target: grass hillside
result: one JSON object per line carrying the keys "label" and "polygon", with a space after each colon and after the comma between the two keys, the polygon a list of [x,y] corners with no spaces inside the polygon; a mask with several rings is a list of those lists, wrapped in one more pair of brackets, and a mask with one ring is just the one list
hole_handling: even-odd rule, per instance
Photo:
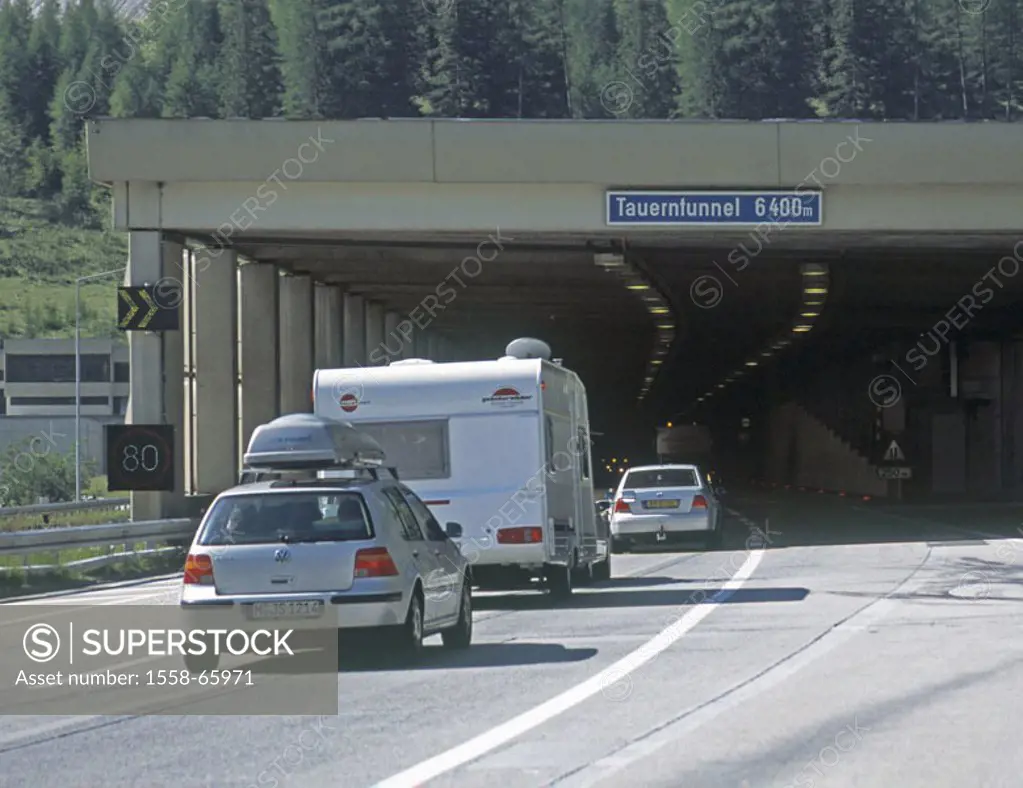
{"label": "grass hillside", "polygon": [[[44,202],[30,199],[0,198],[0,338],[65,338],[74,336],[75,320],[75,280],[82,276],[122,268],[126,265],[128,250],[127,233],[69,227],[52,221],[50,207]],[[116,329],[116,288],[124,280],[120,276],[112,275],[82,286],[82,336],[87,337],[117,336],[122,333]]]}

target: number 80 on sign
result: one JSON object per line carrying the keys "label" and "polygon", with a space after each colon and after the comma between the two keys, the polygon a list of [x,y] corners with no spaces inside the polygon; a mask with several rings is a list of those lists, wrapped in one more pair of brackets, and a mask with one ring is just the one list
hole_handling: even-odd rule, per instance
{"label": "number 80 on sign", "polygon": [[174,426],[161,424],[153,425],[130,424],[126,425],[106,425],[106,463],[109,491],[173,491],[175,486],[174,471]]}

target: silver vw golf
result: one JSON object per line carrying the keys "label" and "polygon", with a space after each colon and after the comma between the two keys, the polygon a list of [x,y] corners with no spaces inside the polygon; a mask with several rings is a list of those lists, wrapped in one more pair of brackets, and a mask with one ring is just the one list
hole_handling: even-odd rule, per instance
{"label": "silver vw golf", "polygon": [[[472,602],[467,561],[452,539],[462,535],[459,523],[449,523],[446,532],[415,493],[382,469],[338,479],[276,474],[279,478],[241,485],[220,494],[205,514],[186,559],[180,605],[198,613],[204,606],[235,607],[240,623],[302,621],[304,626],[337,627],[343,635],[374,631],[392,635],[394,644],[406,652],[419,653],[427,636],[440,634],[446,648],[469,648],[472,636]],[[214,670],[212,654],[185,658],[190,670]]]}

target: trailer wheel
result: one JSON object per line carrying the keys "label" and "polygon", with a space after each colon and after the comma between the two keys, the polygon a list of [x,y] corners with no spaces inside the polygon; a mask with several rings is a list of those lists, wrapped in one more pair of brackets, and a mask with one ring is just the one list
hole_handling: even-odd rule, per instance
{"label": "trailer wheel", "polygon": [[573,591],[572,574],[572,570],[570,566],[565,566],[550,564],[545,566],[545,579],[547,588],[552,598],[559,599],[564,599],[570,597]]}

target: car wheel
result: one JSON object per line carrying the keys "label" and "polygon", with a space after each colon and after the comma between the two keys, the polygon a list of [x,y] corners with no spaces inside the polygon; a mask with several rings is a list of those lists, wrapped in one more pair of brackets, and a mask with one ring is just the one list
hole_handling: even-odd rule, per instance
{"label": "car wheel", "polygon": [[548,565],[546,571],[546,581],[549,592],[552,597],[558,599],[564,599],[570,597],[573,591],[572,577],[573,573],[570,566],[552,565]]}
{"label": "car wheel", "polygon": [[465,582],[462,587],[459,618],[455,626],[441,633],[443,644],[445,648],[454,650],[470,648],[473,628],[471,591],[469,583]]}
{"label": "car wheel", "polygon": [[609,554],[605,559],[593,565],[593,576],[594,580],[600,582],[610,580],[611,576],[611,558]]}
{"label": "car wheel", "polygon": [[424,627],[424,615],[422,598],[419,593],[413,593],[405,623],[400,629],[399,638],[399,651],[411,655],[419,654],[423,650]]}

